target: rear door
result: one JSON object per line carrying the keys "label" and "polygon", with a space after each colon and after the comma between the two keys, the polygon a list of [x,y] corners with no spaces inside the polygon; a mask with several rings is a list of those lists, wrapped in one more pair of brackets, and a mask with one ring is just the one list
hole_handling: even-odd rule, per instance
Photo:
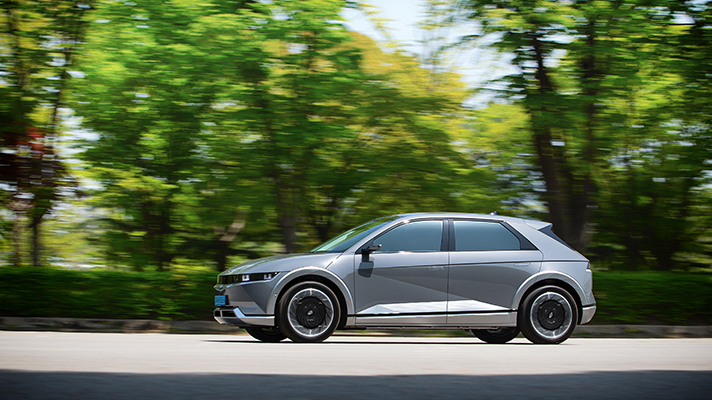
{"label": "rear door", "polygon": [[513,299],[521,284],[528,278],[539,271],[542,259],[542,253],[513,228],[503,222],[485,220],[455,219],[448,222],[451,239],[449,244],[448,313],[447,324],[468,324],[488,320],[488,314],[499,314],[511,312]]}

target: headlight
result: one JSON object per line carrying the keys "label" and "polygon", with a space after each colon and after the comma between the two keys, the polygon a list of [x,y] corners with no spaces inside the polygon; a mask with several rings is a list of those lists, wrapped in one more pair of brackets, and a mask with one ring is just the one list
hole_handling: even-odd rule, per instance
{"label": "headlight", "polygon": [[224,275],[219,275],[217,279],[217,284],[226,284],[243,283],[261,281],[268,281],[272,279],[278,275],[278,272],[274,272],[270,273],[258,273],[246,274]]}

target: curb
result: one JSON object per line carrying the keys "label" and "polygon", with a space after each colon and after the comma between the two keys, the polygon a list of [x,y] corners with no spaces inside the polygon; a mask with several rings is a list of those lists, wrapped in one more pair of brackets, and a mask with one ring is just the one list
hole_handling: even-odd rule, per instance
{"label": "curb", "polygon": [[[222,334],[246,334],[244,330],[234,327],[221,325],[213,321],[170,321],[148,320],[99,319],[50,318],[36,317],[0,317],[0,330],[23,331],[97,332],[130,333],[199,333]],[[712,326],[678,326],[656,325],[583,325],[576,328],[573,337],[592,338],[712,338]],[[340,333],[351,335],[389,335],[400,336],[453,335],[456,331],[426,330],[387,330],[351,331],[347,330]]]}
{"label": "curb", "polygon": [[85,319],[63,318],[27,317],[0,317],[0,330],[29,331],[99,332],[130,333],[144,332],[149,333],[217,333],[232,334],[240,332],[238,328],[221,325],[213,321],[173,321],[151,320],[117,319]]}
{"label": "curb", "polygon": [[582,325],[577,327],[572,337],[587,337],[591,338],[600,337],[623,338],[712,338],[712,326],[678,326],[656,325]]}

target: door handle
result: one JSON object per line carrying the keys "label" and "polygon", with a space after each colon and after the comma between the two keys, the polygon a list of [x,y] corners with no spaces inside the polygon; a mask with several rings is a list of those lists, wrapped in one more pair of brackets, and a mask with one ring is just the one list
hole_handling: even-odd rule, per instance
{"label": "door handle", "polygon": [[514,266],[517,267],[526,267],[530,265],[530,263],[526,262],[528,263],[514,263]]}

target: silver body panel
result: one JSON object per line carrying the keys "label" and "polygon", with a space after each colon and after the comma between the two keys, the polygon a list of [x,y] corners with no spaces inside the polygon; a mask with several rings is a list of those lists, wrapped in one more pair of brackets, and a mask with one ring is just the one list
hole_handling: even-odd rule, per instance
{"label": "silver body panel", "polygon": [[517,311],[509,311],[507,312],[477,313],[471,314],[456,314],[448,316],[448,320],[447,327],[480,328],[512,327],[517,325]]}
{"label": "silver body panel", "polygon": [[246,326],[263,326],[267,327],[274,326],[274,316],[247,316],[241,311],[239,307],[233,308],[225,308],[220,311],[220,316],[215,315],[215,320],[222,324]]}
{"label": "silver body panel", "polygon": [[356,266],[355,287],[356,321],[386,321],[397,315],[398,323],[422,325],[446,323],[447,276],[448,252],[428,252],[426,253],[401,253],[371,254],[368,261],[363,261],[361,255],[354,256]]}
{"label": "silver body panel", "polygon": [[[517,251],[466,251],[450,253],[449,278],[449,290],[448,301],[455,302],[465,300],[475,300],[485,303],[499,306],[505,309],[511,309],[511,301],[517,291],[528,278],[539,271],[541,263],[542,255],[538,250],[519,250]],[[478,308],[471,311],[480,311]]]}
{"label": "silver body panel", "polygon": [[594,306],[583,307],[582,311],[582,315],[581,319],[580,324],[586,324],[590,322],[595,314],[596,310],[596,305],[592,305]]}
{"label": "silver body panel", "polygon": [[[346,317],[342,327],[363,328],[491,328],[516,326],[518,306],[528,291],[538,285],[554,283],[566,288],[577,299],[581,324],[589,322],[595,313],[595,299],[592,292],[592,276],[587,259],[558,240],[539,230],[551,225],[544,222],[490,215],[430,213],[404,215],[385,223],[341,252],[293,254],[265,258],[244,263],[224,272],[220,276],[262,273],[278,273],[272,280],[215,285],[216,294],[226,296],[227,304],[215,309],[215,318],[219,323],[243,326],[274,326],[276,309],[280,294],[296,280],[310,279],[328,282],[343,304]],[[364,246],[391,229],[419,220],[444,221],[443,247],[438,251],[373,252],[364,256],[359,252]],[[498,223],[517,232],[528,247],[517,250],[455,251],[448,243],[455,240],[453,231],[446,232],[452,219]]]}

